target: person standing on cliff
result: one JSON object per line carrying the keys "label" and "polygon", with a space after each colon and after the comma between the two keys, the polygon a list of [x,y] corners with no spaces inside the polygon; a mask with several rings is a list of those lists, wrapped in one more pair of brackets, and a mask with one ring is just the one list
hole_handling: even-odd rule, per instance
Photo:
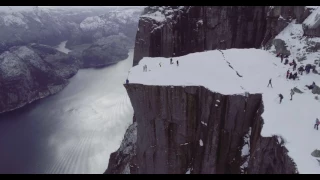
{"label": "person standing on cliff", "polygon": [[129,84],[129,80],[127,78],[126,80],[126,84]]}
{"label": "person standing on cliff", "polygon": [[288,69],[286,77],[288,80],[290,73],[290,71]]}
{"label": "person standing on cliff", "polygon": [[314,126],[315,127],[313,128],[318,130],[318,127],[320,122],[318,118],[316,118],[316,122]]}
{"label": "person standing on cliff", "polygon": [[273,89],[272,85],[272,81],[271,83],[272,79],[270,79],[267,87],[269,87],[270,84]]}
{"label": "person standing on cliff", "polygon": [[179,66],[179,61],[177,59],[176,64],[177,62],[177,66]]}
{"label": "person standing on cliff", "polygon": [[283,60],[283,54],[280,54],[281,62],[282,64]]}
{"label": "person standing on cliff", "polygon": [[280,94],[279,93],[280,103],[281,104],[283,97],[283,96],[284,95]]}
{"label": "person standing on cliff", "polygon": [[170,62],[170,64],[173,64],[173,61],[171,57]]}
{"label": "person standing on cliff", "polygon": [[286,58],[284,65],[287,65],[289,62],[288,58],[287,60]]}
{"label": "person standing on cliff", "polygon": [[297,64],[295,62],[293,65],[293,71],[295,71],[297,66]]}
{"label": "person standing on cliff", "polygon": [[161,66],[161,61],[159,64],[160,68]]}

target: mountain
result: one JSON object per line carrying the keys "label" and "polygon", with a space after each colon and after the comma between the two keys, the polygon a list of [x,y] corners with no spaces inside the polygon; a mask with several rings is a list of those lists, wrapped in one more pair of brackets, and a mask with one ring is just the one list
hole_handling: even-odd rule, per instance
{"label": "mountain", "polygon": [[30,44],[25,46],[18,46],[12,47],[7,51],[3,52],[0,56],[0,113],[16,109],[36,100],[58,92],[64,88],[68,83],[67,79],[76,74],[81,63],[73,57],[65,54],[49,46],[36,44]]}
{"label": "mountain", "polygon": [[107,37],[104,37],[99,39],[91,45],[83,45],[78,47],[73,50],[70,54],[80,59],[82,63],[81,67],[84,68],[98,67],[102,67],[117,63],[121,60],[128,58],[128,51],[131,45],[131,40],[122,34],[119,35],[111,35]]}
{"label": "mountain", "polygon": [[[68,83],[67,79],[76,74],[79,68],[102,67],[116,63],[128,57],[128,49],[132,48],[134,36],[141,7],[85,7],[81,8],[71,7],[40,7],[36,6],[28,7],[14,7],[4,6],[0,8],[0,76],[0,113],[12,110],[23,106],[36,100],[50,95],[56,93],[65,87]],[[67,45],[74,43],[78,46],[72,46],[72,51],[68,55],[58,51],[49,46],[55,46],[68,39]],[[102,26],[94,26],[96,18],[101,18]],[[117,28],[109,27],[110,24],[114,24]],[[91,41],[81,41],[88,37]],[[104,33],[97,36],[102,29]],[[88,28],[89,27],[95,27],[96,29]]]}
{"label": "mountain", "polygon": [[94,16],[88,17],[82,21],[79,25],[79,29],[73,34],[71,38],[67,43],[67,47],[77,46],[76,45],[92,43],[103,37],[107,37],[111,35],[117,35],[121,33],[128,37],[128,38],[132,40],[132,44],[134,44],[134,38],[136,33],[139,17],[142,11],[142,7],[125,7],[123,8],[119,8],[110,10],[99,16]]}
{"label": "mountain", "polygon": [[8,49],[13,46],[26,45],[30,43],[37,43],[49,45],[58,45],[62,41],[67,39],[77,30],[78,26],[78,22],[83,20],[84,18],[102,13],[102,11],[97,11],[70,9],[69,10],[61,9],[39,8],[38,6],[24,7],[19,6],[15,7],[5,6],[0,8],[0,37],[1,41],[0,46],[0,53]]}
{"label": "mountain", "polygon": [[[134,110],[133,123],[128,129],[119,149],[110,155],[108,168],[106,174],[225,174],[319,174],[318,143],[309,140],[317,136],[318,132],[312,128],[318,115],[320,87],[319,75],[320,69],[320,37],[317,37],[317,28],[318,7],[281,6],[249,7],[244,6],[216,7],[170,6],[172,7],[147,7],[140,19],[135,45],[134,65],[130,70],[128,79],[130,83],[125,85]],[[308,74],[298,75],[298,80],[286,79],[287,70],[296,73],[289,64],[285,65],[276,54],[289,55],[290,63],[294,59],[298,66],[313,66],[315,70]],[[311,90],[305,86],[314,82],[316,86]],[[280,92],[285,97],[280,104],[279,96]],[[274,87],[267,87],[270,78]],[[290,101],[291,89],[295,93]],[[172,55],[174,64],[169,63]],[[146,64],[147,72],[142,70]]]}

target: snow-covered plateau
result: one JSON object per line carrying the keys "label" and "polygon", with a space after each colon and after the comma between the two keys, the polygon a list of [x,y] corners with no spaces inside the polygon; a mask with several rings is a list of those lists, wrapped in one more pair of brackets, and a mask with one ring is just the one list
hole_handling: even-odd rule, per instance
{"label": "snow-covered plateau", "polygon": [[[226,95],[250,93],[261,93],[263,96],[263,101],[265,109],[262,116],[265,123],[263,127],[262,134],[264,136],[280,135],[287,141],[286,146],[289,150],[288,154],[296,162],[299,173],[320,173],[319,164],[315,158],[311,156],[311,152],[320,147],[320,142],[312,140],[317,137],[320,132],[313,129],[316,118],[320,116],[319,111],[320,103],[305,85],[309,85],[313,82],[320,85],[320,76],[314,73],[299,75],[299,79],[294,81],[286,79],[286,73],[289,68],[292,72],[292,67],[282,64],[279,59],[273,54],[264,50],[254,49],[230,49],[221,51],[217,50],[190,54],[185,56],[173,58],[174,64],[170,64],[170,58],[143,58],[138,65],[132,68],[129,75],[129,82],[134,83],[147,85],[176,86],[203,86],[214,92],[218,92]],[[294,95],[292,101],[290,101],[290,90],[295,87],[299,89],[304,93]],[[280,105],[278,95],[281,93],[284,97],[283,101]],[[271,77],[273,88],[267,86]],[[143,72],[143,65],[147,65],[147,72]],[[176,61],[179,61],[179,66],[176,65]]]}

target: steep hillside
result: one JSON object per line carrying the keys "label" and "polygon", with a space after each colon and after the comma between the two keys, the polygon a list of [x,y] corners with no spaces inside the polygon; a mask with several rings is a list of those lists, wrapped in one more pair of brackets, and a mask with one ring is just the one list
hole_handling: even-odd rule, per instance
{"label": "steep hillside", "polygon": [[110,10],[99,16],[94,16],[88,17],[82,21],[79,25],[79,29],[74,33],[69,41],[68,40],[67,46],[70,47],[82,44],[92,43],[98,40],[98,39],[112,35],[117,35],[121,33],[128,37],[131,41],[132,46],[134,43],[134,38],[136,34],[137,27],[138,21],[142,11],[142,7],[126,7],[128,8],[114,9]]}
{"label": "steep hillside", "polygon": [[56,93],[64,88],[68,83],[67,79],[76,74],[80,66],[78,60],[70,56],[60,52],[48,46],[36,44],[32,44],[27,46],[16,46],[11,48],[0,55],[0,113],[21,107],[36,100],[50,95]]}
{"label": "steep hillside", "polygon": [[13,46],[25,45],[31,43],[39,43],[49,45],[58,45],[62,41],[70,38],[72,34],[76,33],[79,28],[79,23],[89,16],[93,16],[103,14],[106,10],[106,8],[95,8],[94,10],[89,7],[86,9],[80,9],[72,8],[66,9],[62,7],[56,8],[42,8],[38,6],[2,6],[0,9],[0,37],[1,41],[0,46],[0,53],[8,49]]}

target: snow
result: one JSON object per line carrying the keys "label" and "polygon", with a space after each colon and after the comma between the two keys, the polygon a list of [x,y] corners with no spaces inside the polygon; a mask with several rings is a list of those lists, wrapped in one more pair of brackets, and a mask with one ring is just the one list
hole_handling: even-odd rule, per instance
{"label": "snow", "polygon": [[70,51],[71,53],[71,50],[66,48],[66,45],[67,41],[65,41],[61,42],[57,47],[54,48],[61,52],[68,54]]}
{"label": "snow", "polygon": [[5,25],[8,26],[15,25],[25,27],[27,27],[27,25],[23,20],[22,18],[17,15],[16,16],[12,15],[6,15],[2,17]]}
{"label": "snow", "polygon": [[[311,47],[311,45],[315,45],[316,43],[320,43],[320,38],[315,37],[313,38],[304,37],[303,34],[302,24],[295,24],[295,21],[293,21],[280,33],[274,38],[283,40],[288,46],[287,48],[291,53],[291,54],[289,58],[290,60],[294,59],[298,60],[299,59],[306,59],[306,60],[302,62],[306,64],[309,63],[314,63],[314,60],[320,59],[320,53],[318,52],[309,52],[307,51],[308,47]],[[271,51],[275,51],[274,46],[272,46],[270,50]]]}
{"label": "snow", "polygon": [[[244,94],[248,92],[252,94],[257,93],[263,93],[264,112],[262,116],[265,122],[262,131],[262,136],[270,137],[275,134],[280,135],[286,139],[286,146],[289,150],[288,154],[296,162],[299,173],[320,173],[320,168],[316,159],[311,156],[312,151],[320,147],[320,141],[312,141],[320,132],[313,129],[313,127],[316,117],[319,117],[319,101],[315,100],[313,95],[310,90],[305,90],[305,85],[310,85],[313,81],[317,84],[320,84],[320,76],[312,73],[303,75],[300,80],[292,81],[285,78],[286,72],[290,67],[280,63],[280,58],[275,57],[275,55],[263,50],[255,49],[230,49],[221,51],[217,50],[189,54],[185,56],[173,58],[174,62],[179,59],[179,67],[175,63],[170,66],[170,58],[157,57],[155,58],[146,57],[141,60],[138,65],[131,68],[129,76],[130,83],[134,83],[148,85],[175,86],[204,86],[213,92],[217,92],[225,95]],[[305,92],[302,94],[295,93],[292,101],[289,100],[290,96],[290,91],[294,86]],[[284,97],[282,104],[279,104],[278,94],[282,93]],[[273,88],[267,87],[268,82],[271,77]],[[147,65],[148,72],[143,72],[143,65]],[[158,67],[161,61],[163,67]],[[237,72],[243,77],[238,77]],[[200,139],[199,144],[204,143]],[[233,70],[229,65],[233,66]]]}
{"label": "snow", "polygon": [[206,123],[202,121],[201,120],[201,124],[202,124],[206,126],[207,126],[207,123]]}
{"label": "snow", "polygon": [[190,174],[191,169],[189,168],[185,174]]}
{"label": "snow", "polygon": [[85,31],[94,30],[100,28],[104,26],[105,21],[104,21],[98,16],[92,16],[94,17],[89,17],[84,20],[80,23],[80,28]]}
{"label": "snow", "polygon": [[203,142],[201,138],[199,141],[199,145],[202,146],[203,146]]}
{"label": "snow", "polygon": [[28,71],[28,69],[24,63],[19,60],[19,58],[17,58],[17,56],[12,53],[8,52],[10,51],[5,51],[4,53],[0,54],[0,73],[2,78],[4,79],[17,78],[20,76],[26,75],[29,74]]}
{"label": "snow", "polygon": [[141,16],[141,18],[149,18],[154,20],[158,22],[162,22],[166,20],[166,19],[165,15],[158,11],[155,11],[157,12],[146,14]]}
{"label": "snow", "polygon": [[185,144],[180,144],[180,146],[188,145],[190,143],[183,143]]}
{"label": "snow", "polygon": [[117,32],[119,31],[119,27],[121,24],[138,23],[139,18],[141,11],[142,13],[142,8],[134,8],[122,9],[116,8],[116,10],[114,10],[110,11],[103,15],[99,16],[95,16],[89,17],[83,20],[80,24],[80,28],[84,31],[89,31],[96,30],[102,28],[108,33],[110,31]]}
{"label": "snow", "polygon": [[242,147],[241,156],[245,156],[251,154],[249,153],[250,147],[250,140],[251,132],[251,128],[250,126],[248,133],[245,135],[244,140],[244,146]]}
{"label": "snow", "polygon": [[309,27],[313,27],[315,25],[319,23],[320,19],[320,8],[319,6],[316,8],[314,8],[313,12],[307,17],[303,23],[304,24]]}

